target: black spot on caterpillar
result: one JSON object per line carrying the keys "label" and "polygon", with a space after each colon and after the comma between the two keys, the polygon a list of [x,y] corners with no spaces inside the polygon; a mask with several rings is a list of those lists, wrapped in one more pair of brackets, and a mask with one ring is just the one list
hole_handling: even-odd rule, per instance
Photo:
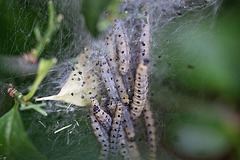
{"label": "black spot on caterpillar", "polygon": [[129,152],[127,145],[127,142],[125,133],[122,126],[120,126],[119,137],[119,150],[121,157],[122,155],[125,160],[132,159]]}
{"label": "black spot on caterpillar", "polygon": [[99,103],[95,98],[91,98],[92,104],[91,103],[93,112],[97,119],[103,127],[107,132],[110,130],[112,122],[112,119],[110,115],[107,114],[109,113],[106,113],[101,107],[100,109]]}
{"label": "black spot on caterpillar", "polygon": [[130,109],[131,117],[134,119],[138,118],[141,114],[146,101],[148,90],[148,73],[147,75],[148,67],[148,63],[149,63],[148,59],[143,59],[138,66],[137,71],[136,69],[136,74],[135,85],[134,92],[133,101],[131,105],[131,111]]}
{"label": "black spot on caterpillar", "polygon": [[150,26],[148,10],[146,6],[144,6],[142,12],[142,13],[144,17],[140,21],[141,24],[140,29],[140,39],[139,43],[140,51],[139,59],[140,61],[147,58],[148,60],[149,56],[150,42]]}
{"label": "black spot on caterpillar", "polygon": [[119,65],[118,65],[116,49],[114,45],[113,46],[113,41],[111,36],[110,35],[106,37],[106,42],[108,53],[107,59],[111,70],[112,74],[114,77],[115,82],[118,93],[121,100],[124,104],[128,104],[129,102],[129,98],[126,90],[124,85],[122,77],[117,68],[118,68]]}
{"label": "black spot on caterpillar", "polygon": [[112,156],[116,156],[118,149],[118,136],[120,127],[122,124],[123,110],[123,106],[121,102],[117,102],[117,105],[114,118],[113,119],[110,138],[110,151]]}
{"label": "black spot on caterpillar", "polygon": [[112,116],[113,115],[115,114],[116,106],[116,105],[115,101],[112,100],[107,103],[107,107],[109,110]]}
{"label": "black spot on caterpillar", "polygon": [[135,159],[140,159],[140,154],[136,143],[134,142],[128,142],[128,149],[132,158]]}
{"label": "black spot on caterpillar", "polygon": [[123,78],[123,82],[127,91],[127,93],[129,97],[129,99],[132,99],[134,87],[134,79],[133,75],[131,71],[130,70],[127,74],[122,77]]}
{"label": "black spot on caterpillar", "polygon": [[145,123],[145,126],[147,130],[146,132],[147,132],[148,141],[150,148],[149,147],[150,151],[149,156],[151,159],[156,159],[157,144],[156,141],[156,128],[154,124],[154,121],[152,113],[150,106],[149,101],[147,101],[144,107],[143,112],[144,119]]}
{"label": "black spot on caterpillar", "polygon": [[130,142],[136,141],[135,140],[135,134],[134,127],[130,118],[130,115],[126,107],[124,105],[123,112],[123,126],[127,137]]}
{"label": "black spot on caterpillar", "polygon": [[115,33],[115,39],[117,46],[118,55],[119,59],[119,71],[120,71],[122,75],[124,75],[129,71],[129,67],[131,56],[129,52],[130,50],[129,44],[129,40],[127,34],[126,27],[125,29],[124,22],[122,20],[118,19],[119,20],[115,21],[115,25],[114,29]]}
{"label": "black spot on caterpillar", "polygon": [[122,103],[127,104],[129,104],[129,97],[127,93],[126,89],[123,82],[122,76],[118,73],[117,73],[115,77],[115,81],[116,87],[118,91],[118,93]]}
{"label": "black spot on caterpillar", "polygon": [[99,58],[100,62],[100,65],[102,78],[105,86],[107,90],[108,94],[109,97],[114,100],[118,100],[119,98],[118,93],[117,95],[117,90],[116,90],[114,81],[113,76],[111,72],[110,71],[109,73],[110,69],[105,57],[102,55],[101,54]]}
{"label": "black spot on caterpillar", "polygon": [[108,35],[105,39],[105,43],[107,51],[107,57],[108,63],[113,74],[118,73],[118,61],[116,47],[114,43],[113,37],[110,35]]}
{"label": "black spot on caterpillar", "polygon": [[94,133],[101,145],[101,148],[100,155],[99,159],[107,159],[109,154],[109,139],[108,135],[97,120],[95,116],[92,114],[90,117],[91,121],[91,125],[93,129]]}

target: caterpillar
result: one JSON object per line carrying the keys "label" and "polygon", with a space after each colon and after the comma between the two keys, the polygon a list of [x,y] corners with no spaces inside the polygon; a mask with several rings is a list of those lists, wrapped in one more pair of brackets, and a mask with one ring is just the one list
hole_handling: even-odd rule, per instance
{"label": "caterpillar", "polygon": [[124,107],[123,110],[123,124],[126,135],[129,141],[131,142],[135,141],[135,134],[134,127],[130,118],[130,115],[126,107]]}
{"label": "caterpillar", "polygon": [[93,112],[97,119],[103,127],[107,132],[110,130],[111,126],[112,120],[111,116],[102,109],[100,108],[99,103],[96,99],[92,97],[91,99],[92,103],[92,108]]}
{"label": "caterpillar", "polygon": [[117,51],[119,59],[119,70],[122,75],[126,75],[127,72],[129,72],[129,68],[131,56],[129,52],[130,52],[129,41],[128,36],[127,38],[127,33],[126,29],[122,20],[119,19],[115,21],[115,39],[117,46]]}
{"label": "caterpillar", "polygon": [[101,55],[99,56],[101,72],[102,78],[106,88],[107,88],[107,92],[109,97],[114,100],[118,100],[119,99],[119,95],[118,97],[117,91],[115,87],[114,79],[109,66],[106,60],[105,56]]}
{"label": "caterpillar", "polygon": [[130,71],[125,75],[123,77],[123,82],[125,85],[125,87],[127,91],[128,97],[131,99],[133,95],[133,89],[134,83],[134,79],[133,75],[131,71]]}
{"label": "caterpillar", "polygon": [[116,156],[118,149],[118,136],[120,127],[122,124],[123,108],[123,106],[121,102],[117,102],[117,105],[114,118],[113,119],[110,138],[110,151],[112,156]]}
{"label": "caterpillar", "polygon": [[129,160],[132,159],[129,152],[127,145],[127,142],[125,133],[123,129],[123,126],[120,126],[119,137],[119,146],[120,150],[119,150],[121,155],[122,155],[125,160]]}
{"label": "caterpillar", "polygon": [[127,92],[125,88],[121,74],[117,71],[118,65],[117,58],[116,49],[113,44],[113,42],[111,34],[109,34],[106,38],[106,42],[105,42],[107,47],[108,53],[107,59],[111,70],[113,75],[114,75],[114,79],[115,81],[116,87],[118,91],[119,96],[123,104],[129,104],[129,98]]}
{"label": "caterpillar", "polygon": [[128,142],[128,146],[127,146],[131,156],[133,159],[140,159],[140,154],[136,143],[134,142]]}
{"label": "caterpillar", "polygon": [[116,106],[116,105],[115,101],[112,100],[107,103],[107,107],[109,110],[112,116],[113,115],[115,114]]}
{"label": "caterpillar", "polygon": [[150,42],[150,24],[149,20],[150,18],[147,7],[145,6],[144,5],[142,12],[142,13],[144,17],[145,18],[140,19],[140,25],[141,23],[140,28],[141,32],[140,33],[140,41],[139,39],[140,52],[139,59],[140,61],[147,58],[148,60],[149,56]]}
{"label": "caterpillar", "polygon": [[107,35],[105,39],[105,43],[107,51],[107,60],[109,64],[111,70],[113,74],[116,74],[118,71],[118,61],[116,47],[114,44],[114,41],[112,37],[114,37],[110,34],[108,35]]}
{"label": "caterpillar", "polygon": [[109,154],[109,139],[108,135],[97,120],[95,116],[94,117],[93,112],[90,117],[91,121],[91,125],[93,129],[94,133],[101,145],[101,148],[100,155],[99,159],[107,159]]}
{"label": "caterpillar", "polygon": [[145,104],[148,91],[148,73],[147,75],[149,61],[148,59],[144,59],[143,62],[142,60],[138,66],[136,73],[135,85],[134,92],[133,101],[131,105],[131,108],[130,113],[132,118],[135,119],[139,117],[142,111]]}
{"label": "caterpillar", "polygon": [[106,106],[107,101],[107,97],[104,95],[102,95],[101,98],[101,105],[99,106]]}
{"label": "caterpillar", "polygon": [[121,100],[121,102],[125,104],[125,105],[129,104],[129,97],[127,93],[126,89],[123,82],[122,76],[118,73],[117,73],[115,77],[115,82],[117,90],[118,90],[119,96]]}
{"label": "caterpillar", "polygon": [[155,160],[156,158],[157,145],[156,142],[156,129],[154,125],[154,121],[149,101],[147,101],[144,107],[143,113],[145,124],[145,126],[147,130],[147,134],[148,140],[150,147],[150,151],[149,156],[151,160]]}

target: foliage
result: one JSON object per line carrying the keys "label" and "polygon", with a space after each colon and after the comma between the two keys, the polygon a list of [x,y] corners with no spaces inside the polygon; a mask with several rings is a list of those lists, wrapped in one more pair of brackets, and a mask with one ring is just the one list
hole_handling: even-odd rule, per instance
{"label": "foliage", "polygon": [[46,159],[43,155],[38,152],[29,139],[27,134],[25,130],[18,109],[19,102],[15,102],[13,109],[6,114],[0,118],[0,145],[1,143],[0,150],[0,158],[3,159],[7,158],[8,159],[29,160],[27,159],[44,160]]}
{"label": "foliage", "polygon": [[[56,63],[56,59],[46,60],[40,58],[38,73],[33,85],[29,93],[25,97],[18,91],[14,93],[14,97],[15,103],[13,107],[10,111],[0,118],[0,145],[1,143],[0,154],[1,158],[6,159],[4,158],[11,159],[47,159],[37,151],[28,138],[27,133],[25,132],[23,124],[18,110],[21,105],[20,110],[34,109],[43,115],[47,117],[47,113],[44,110],[40,108],[41,104],[40,105],[34,104],[29,101],[33,96],[41,82],[48,72],[52,65]],[[37,39],[39,43],[38,44],[35,49],[31,50],[34,51],[28,54],[34,57],[39,57],[44,48],[46,44],[50,42],[50,39],[53,33],[57,28],[60,22],[61,22],[61,18],[55,19],[55,15],[53,5],[51,1],[49,3],[49,15],[50,13],[49,21],[49,25],[46,33],[42,39],[40,36],[39,30],[37,27],[34,32],[37,33]],[[9,95],[11,94],[7,91]],[[31,63],[35,63],[35,59],[34,62]]]}
{"label": "foliage", "polygon": [[[86,25],[86,26],[90,32],[94,37],[97,37],[98,36],[100,32],[105,31],[106,29],[113,21],[118,15],[119,6],[121,1],[119,0],[104,0],[100,1],[96,0],[83,0],[82,5],[82,13],[84,17]],[[104,19],[100,20],[102,16],[106,16],[107,15],[103,15],[104,10],[107,10],[108,12],[108,17],[107,17]]]}

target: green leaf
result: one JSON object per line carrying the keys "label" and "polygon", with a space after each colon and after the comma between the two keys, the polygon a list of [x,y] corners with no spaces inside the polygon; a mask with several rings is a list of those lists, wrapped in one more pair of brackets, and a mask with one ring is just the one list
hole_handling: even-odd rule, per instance
{"label": "green leaf", "polygon": [[100,33],[99,32],[97,28],[97,25],[99,21],[99,18],[102,14],[104,10],[105,10],[112,0],[100,0],[102,1],[96,0],[83,0],[82,6],[81,10],[84,17],[87,29],[89,30],[94,37],[98,37],[96,36]]}
{"label": "green leaf", "polygon": [[42,160],[46,159],[42,154],[37,151],[37,150],[32,144],[27,135],[22,122],[18,109],[19,104],[15,100],[15,106],[6,114],[2,117],[0,119],[0,159],[4,157],[6,157],[6,159],[28,160],[32,159],[37,160]]}
{"label": "green leaf", "polygon": [[177,18],[162,28],[161,28],[160,32],[156,38],[157,43],[161,44],[156,49],[155,54],[159,54],[159,47],[161,47],[162,53],[162,62],[160,59],[158,68],[161,69],[165,67],[166,71],[168,68],[170,72],[165,72],[167,77],[164,81],[172,84],[172,80],[178,88],[185,92],[198,92],[199,90],[210,95],[218,96],[231,101],[239,101],[240,93],[240,74],[239,69],[240,65],[239,46],[239,29],[240,25],[239,21],[240,17],[237,13],[238,10],[230,14],[224,13],[224,17],[219,17],[220,21],[216,21],[216,24],[213,29],[209,29],[212,22],[207,16],[197,23],[189,23],[200,17],[208,14],[209,9],[207,9],[203,12],[190,12],[181,17]]}
{"label": "green leaf", "polygon": [[47,74],[49,70],[52,66],[53,65],[55,64],[57,60],[55,59],[47,60],[41,59],[39,65],[38,74],[34,82],[33,86],[32,86],[30,91],[24,98],[24,99],[29,100],[33,96],[41,82]]}
{"label": "green leaf", "polygon": [[238,145],[239,140],[238,136],[239,132],[236,127],[234,120],[230,118],[236,116],[234,112],[222,108],[218,109],[208,108],[203,109],[203,106],[202,106],[193,110],[193,106],[190,106],[190,108],[186,108],[178,111],[174,113],[173,118],[167,125],[166,131],[167,131],[166,135],[167,139],[166,143],[172,145],[179,153],[188,157],[194,158],[213,159],[222,155],[226,154],[230,150],[233,145]]}

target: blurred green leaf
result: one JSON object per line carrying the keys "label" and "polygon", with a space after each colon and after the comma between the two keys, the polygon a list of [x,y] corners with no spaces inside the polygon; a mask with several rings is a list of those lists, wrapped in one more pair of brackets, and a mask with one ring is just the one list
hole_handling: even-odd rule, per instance
{"label": "blurred green leaf", "polygon": [[14,159],[19,160],[27,160],[31,159],[38,160],[44,160],[46,159],[42,154],[38,152],[34,146],[33,146],[28,137],[25,130],[20,116],[18,110],[18,106],[19,106],[18,102],[16,102],[14,107],[6,114],[2,117],[0,119],[0,159],[4,158],[14,160]]}
{"label": "blurred green leaf", "polygon": [[[236,6],[236,9],[228,10],[218,16],[216,23],[212,24],[212,19],[205,15],[209,15],[210,8],[203,10],[205,12],[193,11],[188,13],[181,17],[177,18],[170,23],[161,28],[160,32],[158,33],[157,42],[161,42],[161,50],[163,51],[161,56],[164,61],[159,61],[158,68],[163,70],[167,70],[164,82],[167,82],[178,87],[178,90],[194,92],[195,93],[200,91],[205,93],[208,95],[212,95],[235,102],[239,102],[240,96],[240,56],[239,52],[240,48],[239,42],[240,42],[239,32],[240,24],[240,14]],[[156,53],[159,53],[160,48],[156,47]]]}
{"label": "blurred green leaf", "polygon": [[188,157],[195,158],[214,158],[221,157],[229,151],[232,146],[238,145],[239,139],[238,140],[239,127],[237,123],[235,122],[233,117],[236,117],[236,115],[226,110],[218,109],[217,111],[214,109],[194,109],[191,108],[180,111],[177,111],[173,116],[174,118],[167,125],[167,131],[166,135],[167,139],[167,144],[171,144],[172,146],[178,153]]}
{"label": "blurred green leaf", "polygon": [[[180,44],[189,50],[183,50],[183,51],[181,56],[185,56],[185,60],[175,64],[174,69],[179,73],[178,76],[183,82],[194,87],[200,88],[210,92],[216,92],[224,96],[232,97],[233,96],[236,98],[240,96],[240,92],[238,88],[240,88],[240,71],[234,70],[234,66],[240,68],[240,65],[234,64],[234,59],[238,59],[238,56],[229,52],[226,48],[226,44],[219,43],[219,39],[215,39],[216,35],[202,31],[197,30],[193,30],[185,35],[188,38],[180,42]],[[189,65],[193,66],[193,69],[187,69],[188,64]],[[183,67],[186,68],[185,72],[180,71]],[[231,41],[235,41],[233,39]]]}
{"label": "blurred green leaf", "polygon": [[97,37],[99,33],[99,30],[97,29],[97,25],[99,21],[100,16],[102,16],[104,10],[107,9],[108,6],[112,0],[100,0],[102,1],[96,0],[83,0],[81,8],[81,11],[84,17],[87,29],[89,30],[94,37]]}

